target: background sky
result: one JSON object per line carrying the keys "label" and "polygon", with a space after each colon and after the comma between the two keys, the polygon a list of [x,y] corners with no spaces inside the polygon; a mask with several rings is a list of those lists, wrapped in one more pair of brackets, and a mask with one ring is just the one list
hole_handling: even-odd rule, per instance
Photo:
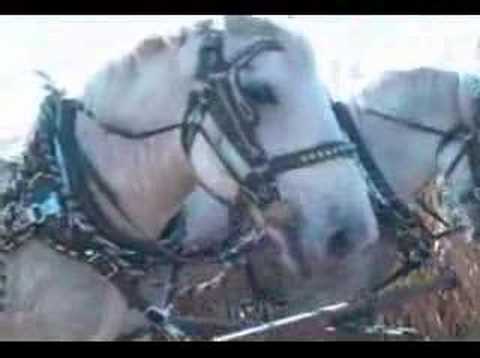
{"label": "background sky", "polygon": [[[131,49],[143,38],[156,33],[174,32],[181,26],[193,23],[207,16],[81,16],[71,15],[67,16],[0,16],[0,141],[9,141],[24,135],[35,118],[39,102],[45,93],[41,88],[42,82],[34,74],[34,70],[42,70],[50,74],[58,84],[65,88],[73,95],[81,93],[82,87],[94,71],[113,58]],[[365,81],[387,69],[411,68],[423,65],[460,70],[474,71],[480,69],[480,56],[475,52],[480,38],[480,16],[310,16],[293,16],[293,21],[299,22],[314,45],[323,77],[333,94],[338,97],[348,96]]]}

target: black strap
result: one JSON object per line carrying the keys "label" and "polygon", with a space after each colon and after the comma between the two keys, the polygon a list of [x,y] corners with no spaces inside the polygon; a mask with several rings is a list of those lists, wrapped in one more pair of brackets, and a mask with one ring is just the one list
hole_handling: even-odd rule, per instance
{"label": "black strap", "polygon": [[[111,124],[101,122],[97,120],[96,124],[110,134],[113,134],[121,137],[125,139],[136,140],[140,140],[147,139],[151,137],[175,130],[180,129],[182,125],[181,123],[176,123],[158,128],[147,130],[142,131],[136,133],[129,130],[117,127]],[[72,107],[86,115],[86,117],[93,120],[95,117],[94,113],[85,107],[83,103],[75,100],[69,100]]]}
{"label": "black strap", "polygon": [[330,142],[326,142],[316,146],[295,152],[273,157],[270,162],[269,174],[274,176],[278,174],[289,170],[301,168],[310,165],[327,161],[339,157],[353,157],[356,152],[356,146],[353,142],[334,141]]}
{"label": "black strap", "polygon": [[359,132],[353,121],[349,110],[347,106],[340,102],[334,102],[332,107],[337,118],[339,125],[350,138],[352,142],[356,144],[359,157],[360,160],[367,173],[378,191],[387,202],[387,206],[403,218],[408,220],[411,216],[411,211],[397,196],[386,180],[383,174],[372,157]]}
{"label": "black strap", "polygon": [[436,162],[438,163],[438,159],[441,153],[450,142],[458,140],[463,140],[462,146],[459,152],[445,172],[445,178],[449,178],[461,160],[468,150],[468,142],[472,139],[469,135],[469,131],[464,125],[460,124],[447,131],[447,134],[442,137],[437,147],[435,155]]}
{"label": "black strap", "polygon": [[468,141],[467,146],[469,165],[475,189],[480,186],[480,155],[479,151],[480,149],[479,142],[477,134],[475,137]]}
{"label": "black strap", "polygon": [[399,125],[405,126],[415,130],[420,131],[434,135],[443,137],[448,135],[451,132],[447,130],[446,131],[419,123],[413,121],[413,120],[405,118],[398,118],[376,110],[372,109],[367,109],[364,113],[369,113],[374,115],[373,118],[381,117],[383,119]]}

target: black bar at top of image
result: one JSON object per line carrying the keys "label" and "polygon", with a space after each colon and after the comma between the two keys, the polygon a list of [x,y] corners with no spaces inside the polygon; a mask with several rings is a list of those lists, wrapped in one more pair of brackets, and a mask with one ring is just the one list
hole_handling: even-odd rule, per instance
{"label": "black bar at top of image", "polygon": [[114,1],[110,0],[98,1],[62,1],[58,0],[42,1],[4,1],[0,9],[0,14],[21,15],[157,15],[201,15],[240,14],[296,15],[327,14],[364,15],[397,15],[408,14],[431,15],[435,14],[448,15],[471,14],[480,13],[480,2],[471,0],[458,1],[446,0],[300,0],[264,0],[260,1],[244,0],[158,0],[154,1],[136,0],[128,0]]}

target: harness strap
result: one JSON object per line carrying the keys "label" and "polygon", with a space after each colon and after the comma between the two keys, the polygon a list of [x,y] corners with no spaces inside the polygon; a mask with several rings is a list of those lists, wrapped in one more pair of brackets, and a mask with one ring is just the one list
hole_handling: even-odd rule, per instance
{"label": "harness strap", "polygon": [[366,112],[374,115],[373,118],[380,117],[385,120],[390,121],[397,124],[408,127],[415,130],[420,131],[434,135],[439,136],[445,136],[449,135],[449,131],[442,130],[434,127],[415,122],[409,119],[404,118],[400,119],[382,112],[372,109],[367,109]]}
{"label": "harness strap", "polygon": [[452,174],[457,167],[461,160],[468,150],[468,141],[472,140],[472,136],[468,134],[468,129],[464,126],[460,124],[448,131],[446,135],[441,138],[440,142],[437,147],[435,154],[436,161],[438,164],[440,154],[450,142],[457,140],[463,140],[461,148],[459,152],[455,157],[451,164],[448,167],[445,172],[445,178],[448,179]]}
{"label": "harness strap", "polygon": [[[334,102],[332,106],[337,118],[339,125],[350,138],[352,142],[356,144],[360,161],[364,168],[367,174],[371,179],[372,183],[385,201],[385,203],[379,203],[380,205],[385,207],[385,209],[390,209],[397,215],[403,219],[409,221],[412,215],[410,210],[397,196],[385,178],[383,174],[372,157],[356,126],[353,121],[351,114],[347,106],[341,102]],[[386,213],[382,212],[383,216]]]}
{"label": "harness strap", "polygon": [[474,187],[476,188],[480,187],[480,156],[479,152],[480,148],[480,143],[476,132],[474,136],[469,142],[468,140],[467,146],[468,156],[471,174],[473,179]]}

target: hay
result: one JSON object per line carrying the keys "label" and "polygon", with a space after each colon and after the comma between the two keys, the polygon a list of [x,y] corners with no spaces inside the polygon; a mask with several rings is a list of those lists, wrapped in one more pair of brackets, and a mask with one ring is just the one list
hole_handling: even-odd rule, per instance
{"label": "hay", "polygon": [[[480,243],[471,240],[472,230],[465,230],[448,236],[435,243],[432,264],[414,273],[398,284],[408,286],[438,275],[440,271],[447,268],[454,272],[457,278],[457,287],[447,291],[438,291],[419,297],[404,305],[401,309],[387,312],[379,318],[387,324],[395,325],[410,326],[416,329],[424,336],[431,339],[449,339],[464,338],[470,335],[480,321],[480,272],[479,268],[480,258]],[[447,199],[445,186],[438,181],[427,184],[420,193],[427,204],[453,225],[468,223],[462,208]],[[424,223],[431,231],[438,233],[447,228],[427,214],[420,213]]]}
{"label": "hay", "polygon": [[479,268],[480,258],[480,245],[475,242],[466,242],[465,233],[460,233],[441,240],[438,245],[433,265],[413,274],[402,283],[407,286],[430,277],[436,276],[443,267],[448,266],[456,275],[458,282],[458,286],[452,290],[434,292],[415,299],[404,305],[401,309],[385,313],[383,317],[386,324],[393,325],[409,326],[418,330],[421,335],[434,339],[449,339],[466,337],[480,320],[480,272]]}

